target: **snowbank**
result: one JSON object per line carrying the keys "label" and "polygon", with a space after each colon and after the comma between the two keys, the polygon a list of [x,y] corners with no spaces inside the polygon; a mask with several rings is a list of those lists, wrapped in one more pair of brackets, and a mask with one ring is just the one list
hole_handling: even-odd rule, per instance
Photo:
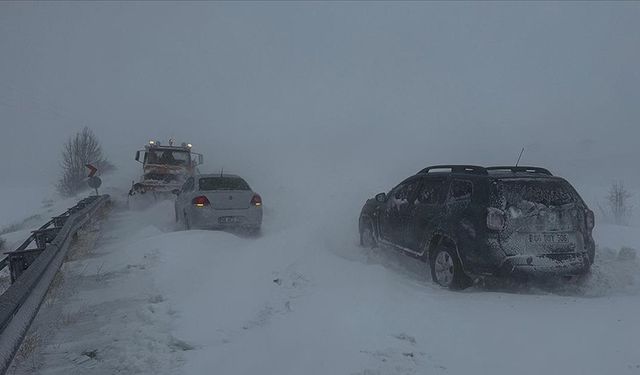
{"label": "snowbank", "polygon": [[[41,351],[38,373],[65,374],[72,370],[103,374],[118,373],[189,374],[461,374],[465,373],[526,374],[556,373],[595,374],[637,374],[640,367],[640,268],[637,261],[618,258],[619,246],[640,244],[636,228],[601,226],[595,234],[600,245],[592,277],[583,284],[555,288],[535,287],[514,290],[476,287],[457,293],[433,285],[423,264],[392,253],[362,249],[357,244],[357,214],[364,199],[359,192],[339,191],[344,185],[326,189],[324,199],[312,200],[300,189],[282,187],[270,192],[261,191],[265,200],[265,221],[261,238],[245,238],[218,231],[174,231],[173,202],[164,202],[145,211],[124,211],[122,200],[101,232],[94,251],[64,266],[70,283],[63,290],[76,290],[60,299],[63,313],[77,315],[77,320],[52,332]],[[55,308],[38,319],[55,320]],[[16,373],[29,373],[29,367],[21,367]]]}
{"label": "snowbank", "polygon": [[[427,273],[418,262],[382,252],[369,253],[357,246],[357,231],[351,197],[346,193],[341,199],[332,194],[329,206],[313,207],[284,224],[275,224],[277,232],[268,227],[261,239],[243,239],[226,233],[194,231],[164,234],[152,240],[149,245],[159,250],[161,261],[155,276],[158,287],[176,311],[173,334],[196,348],[185,353],[184,374],[218,373],[223,374],[341,374],[486,373],[509,374],[571,373],[592,374],[637,372],[640,365],[640,297],[637,262],[623,262],[601,255],[592,278],[583,285],[564,288],[555,292],[536,288],[517,293],[474,288],[462,293],[454,293],[437,287],[427,280]],[[603,226],[596,235],[605,247],[640,243],[634,230]]]}

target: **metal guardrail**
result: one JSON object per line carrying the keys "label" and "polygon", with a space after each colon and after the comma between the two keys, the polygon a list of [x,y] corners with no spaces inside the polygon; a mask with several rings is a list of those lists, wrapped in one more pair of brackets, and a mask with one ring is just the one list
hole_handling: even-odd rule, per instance
{"label": "metal guardrail", "polygon": [[[52,281],[60,267],[67,253],[71,240],[80,228],[90,220],[95,213],[109,201],[109,195],[87,197],[82,200],[75,206],[69,209],[64,214],[55,217],[37,230],[33,231],[29,238],[18,248],[0,261],[0,269],[10,266],[12,284],[0,297],[0,374],[5,374],[11,363],[42,303]],[[36,249],[27,249],[35,241]]]}

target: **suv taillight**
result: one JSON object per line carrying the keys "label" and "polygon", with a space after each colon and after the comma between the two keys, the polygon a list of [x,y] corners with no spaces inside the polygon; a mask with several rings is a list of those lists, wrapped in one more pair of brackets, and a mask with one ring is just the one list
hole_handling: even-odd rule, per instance
{"label": "suv taillight", "polygon": [[262,200],[260,195],[256,194],[252,197],[251,201],[251,205],[258,207],[260,207],[262,204]]}
{"label": "suv taillight", "polygon": [[595,226],[595,219],[593,211],[587,209],[585,212],[585,222],[586,226],[589,231],[593,230]]}
{"label": "suv taillight", "polygon": [[501,231],[505,228],[505,213],[501,210],[496,208],[490,207],[487,210],[487,225],[488,229],[492,230]]}
{"label": "suv taillight", "polygon": [[210,205],[210,203],[207,197],[205,196],[200,196],[193,198],[192,203],[194,205],[197,207],[202,207]]}

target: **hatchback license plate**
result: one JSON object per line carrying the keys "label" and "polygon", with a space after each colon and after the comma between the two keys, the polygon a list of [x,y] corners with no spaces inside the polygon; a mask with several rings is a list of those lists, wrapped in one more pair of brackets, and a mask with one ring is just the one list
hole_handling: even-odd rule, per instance
{"label": "hatchback license plate", "polygon": [[537,233],[533,234],[529,234],[529,242],[533,244],[569,244],[570,240],[569,235],[565,233]]}
{"label": "hatchback license plate", "polygon": [[241,218],[236,216],[227,216],[225,217],[220,217],[219,219],[219,223],[224,224],[239,223],[241,220]]}

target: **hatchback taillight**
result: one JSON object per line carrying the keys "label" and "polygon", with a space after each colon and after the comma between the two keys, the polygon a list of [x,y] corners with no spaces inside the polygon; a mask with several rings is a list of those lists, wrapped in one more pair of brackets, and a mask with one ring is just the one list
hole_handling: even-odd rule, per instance
{"label": "hatchback taillight", "polygon": [[593,230],[595,226],[595,219],[593,211],[587,209],[585,212],[585,223],[588,230]]}
{"label": "hatchback taillight", "polygon": [[252,197],[251,201],[251,205],[258,207],[262,206],[262,200],[260,195],[256,194]]}
{"label": "hatchback taillight", "polygon": [[211,204],[206,196],[199,196],[194,198],[193,197],[192,204],[195,205],[197,207],[203,207],[208,206]]}
{"label": "hatchback taillight", "polygon": [[505,220],[505,213],[501,210],[496,208],[490,207],[487,210],[487,225],[488,229],[493,230],[500,231],[504,229],[506,221]]}

